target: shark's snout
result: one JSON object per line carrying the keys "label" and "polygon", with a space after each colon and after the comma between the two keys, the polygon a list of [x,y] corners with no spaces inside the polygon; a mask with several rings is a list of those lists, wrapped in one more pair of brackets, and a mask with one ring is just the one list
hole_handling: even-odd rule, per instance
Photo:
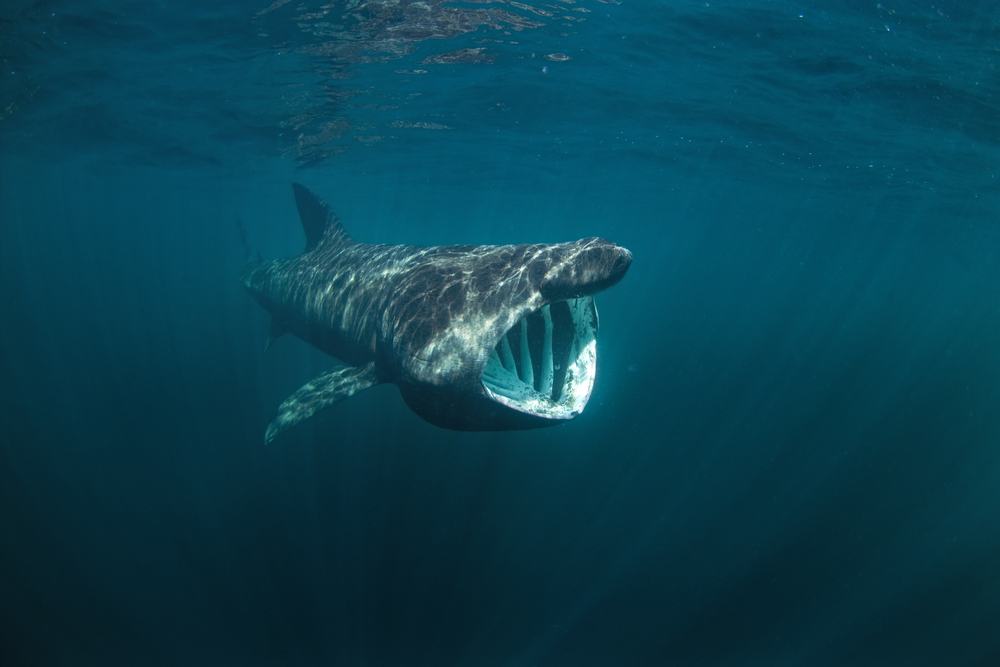
{"label": "shark's snout", "polygon": [[557,302],[596,294],[618,283],[624,276],[632,262],[632,255],[630,251],[607,240],[598,238],[589,238],[568,245],[546,271],[539,285],[539,290],[549,302]]}

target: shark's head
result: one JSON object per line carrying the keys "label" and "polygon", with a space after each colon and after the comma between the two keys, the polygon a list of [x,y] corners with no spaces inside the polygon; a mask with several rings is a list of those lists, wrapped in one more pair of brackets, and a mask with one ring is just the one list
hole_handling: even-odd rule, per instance
{"label": "shark's head", "polygon": [[395,361],[393,376],[410,408],[426,420],[443,427],[462,430],[500,430],[541,427],[562,423],[580,414],[588,402],[596,378],[598,318],[593,296],[621,281],[633,260],[630,251],[598,237],[568,243],[509,246],[443,247],[437,257],[425,257],[394,301],[398,304],[385,329]]}

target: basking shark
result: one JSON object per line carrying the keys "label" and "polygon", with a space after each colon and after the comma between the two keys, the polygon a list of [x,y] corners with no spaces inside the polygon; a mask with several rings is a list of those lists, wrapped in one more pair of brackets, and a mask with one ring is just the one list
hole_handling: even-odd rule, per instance
{"label": "basking shark", "polygon": [[329,206],[301,184],[292,185],[306,240],[303,254],[269,262],[251,258],[239,279],[257,302],[273,316],[267,345],[288,332],[346,364],[316,377],[284,401],[266,431],[265,441],[325,408],[379,383],[395,383],[409,407],[429,423],[454,430],[505,430],[535,428],[562,423],[580,414],[590,397],[596,373],[598,318],[593,295],[620,282],[633,259],[630,251],[598,237],[556,244],[418,246],[366,244],[353,241]]}

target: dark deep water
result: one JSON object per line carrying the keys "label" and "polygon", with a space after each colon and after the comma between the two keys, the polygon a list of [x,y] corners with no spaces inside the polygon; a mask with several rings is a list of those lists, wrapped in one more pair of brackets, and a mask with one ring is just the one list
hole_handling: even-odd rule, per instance
{"label": "dark deep water", "polygon": [[[0,11],[0,657],[3,665],[999,665],[1000,643],[1000,10],[993,2],[692,2],[378,3],[20,0]],[[327,200],[359,241],[420,244],[540,242],[600,235],[632,249],[636,258],[624,282],[596,298],[601,315],[600,372],[590,405],[574,423],[541,431],[474,434],[439,430],[411,414],[392,385],[363,392],[263,446],[263,430],[284,397],[335,362],[290,336],[262,355],[269,319],[235,280],[243,264],[237,220],[266,258],[296,254],[304,243],[289,184],[300,180]]]}

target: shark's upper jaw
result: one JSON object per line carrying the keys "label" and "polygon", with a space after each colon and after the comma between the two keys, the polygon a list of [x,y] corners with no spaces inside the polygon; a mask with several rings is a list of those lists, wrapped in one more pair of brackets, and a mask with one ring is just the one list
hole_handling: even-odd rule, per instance
{"label": "shark's upper jaw", "polygon": [[546,420],[567,420],[576,417],[585,407],[589,399],[596,375],[596,343],[598,332],[598,317],[593,297],[586,296],[546,305],[524,317],[502,336],[491,352],[482,374],[481,382],[489,398],[510,409]]}

